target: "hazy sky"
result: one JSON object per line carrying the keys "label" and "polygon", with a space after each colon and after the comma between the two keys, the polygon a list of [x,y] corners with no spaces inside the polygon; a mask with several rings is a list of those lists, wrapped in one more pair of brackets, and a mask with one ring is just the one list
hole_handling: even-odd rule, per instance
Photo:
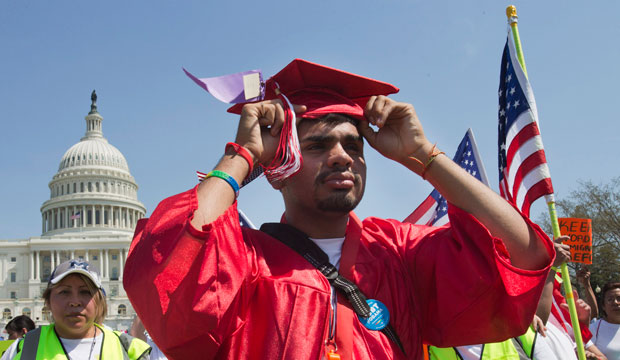
{"label": "hazy sky", "polygon": [[[414,104],[429,138],[451,157],[468,127],[473,127],[492,187],[497,191],[497,94],[501,54],[506,38],[506,3],[497,0],[475,1],[364,0],[243,2],[187,1],[33,1],[1,0],[0,5],[0,119],[1,123],[0,238],[7,239],[41,235],[40,205],[50,197],[48,186],[65,151],[84,135],[91,91],[96,88],[105,137],[124,154],[139,186],[138,195],[150,214],[161,199],[196,185],[195,170],[210,171],[223,152],[225,143],[234,139],[238,117],[225,112],[227,105],[213,98],[184,75],[181,66],[202,78],[261,68],[267,78],[297,57],[396,84],[402,90],[392,98]],[[616,106],[620,48],[619,1],[584,2],[518,1],[519,28],[529,75],[536,99],[543,138],[557,197],[567,197],[582,179],[601,183],[620,175],[618,137],[620,130]],[[430,184],[367,147],[368,181],[365,198],[356,211],[360,217],[375,216],[403,219],[430,193]],[[239,205],[256,224],[278,220],[284,208],[279,196],[262,178],[241,191]],[[534,219],[546,208],[542,199],[532,209]]]}

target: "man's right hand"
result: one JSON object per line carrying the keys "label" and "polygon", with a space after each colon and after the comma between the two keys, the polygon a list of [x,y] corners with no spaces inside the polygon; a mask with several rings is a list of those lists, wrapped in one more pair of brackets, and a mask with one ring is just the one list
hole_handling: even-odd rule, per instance
{"label": "man's right hand", "polygon": [[[280,132],[284,124],[285,118],[285,114],[284,109],[280,100],[268,100],[260,102],[247,104],[243,106],[236,137],[236,143],[246,148],[252,154],[255,165],[257,163],[265,165],[269,165],[275,155],[279,142]],[[306,106],[302,105],[293,105],[296,114],[300,114],[306,111]]]}
{"label": "man's right hand", "polygon": [[[285,119],[284,110],[279,100],[270,100],[257,103],[247,104],[243,107],[236,138],[236,143],[244,148],[251,154],[253,164],[269,165],[275,155],[278,145],[280,133]],[[198,207],[191,222],[196,229],[200,229],[205,225],[210,223],[219,217],[236,199],[233,189],[226,181],[211,177],[202,181],[197,190],[198,202]],[[247,177],[249,167],[245,159],[232,153],[232,149],[222,157],[215,169],[223,172],[230,176],[239,184]],[[294,106],[294,110],[298,113],[302,113],[306,111],[306,106]]]}
{"label": "man's right hand", "polygon": [[558,267],[563,264],[571,261],[570,246],[562,243],[565,241],[569,240],[569,236],[563,235],[553,240],[556,253],[556,257],[553,266]]}

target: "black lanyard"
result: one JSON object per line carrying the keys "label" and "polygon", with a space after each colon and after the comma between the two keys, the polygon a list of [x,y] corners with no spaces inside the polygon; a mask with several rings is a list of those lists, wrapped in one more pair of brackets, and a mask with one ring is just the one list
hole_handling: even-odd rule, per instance
{"label": "black lanyard", "polygon": [[[357,315],[366,318],[371,315],[370,306],[366,303],[367,298],[355,284],[339,274],[335,266],[329,262],[329,256],[304,233],[294,227],[287,224],[279,223],[266,223],[261,226],[260,230],[268,234],[277,239],[298,253],[324,275],[332,286],[345,295]],[[402,353],[406,354],[399,338],[392,326],[389,324],[380,330],[401,349]]]}

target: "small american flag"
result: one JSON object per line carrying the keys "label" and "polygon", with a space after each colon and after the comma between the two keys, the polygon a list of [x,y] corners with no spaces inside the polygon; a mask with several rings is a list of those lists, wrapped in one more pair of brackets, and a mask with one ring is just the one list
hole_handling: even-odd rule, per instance
{"label": "small american flag", "polygon": [[79,219],[81,216],[81,212],[79,211],[77,212],[69,218],[72,220]]}
{"label": "small american flag", "polygon": [[[447,214],[448,205],[446,200],[437,190],[433,190],[427,198],[404,221],[409,223],[425,225],[440,226],[446,224],[449,220]],[[488,179],[482,162],[480,158],[472,129],[468,129],[464,137],[459,145],[453,160],[469,173],[488,186]]]}
{"label": "small american flag", "polygon": [[553,194],[553,189],[538,124],[538,117],[533,92],[526,76],[517,58],[516,52],[511,29],[509,29],[508,38],[504,50],[502,59],[499,90],[498,127],[498,147],[499,185],[501,195],[514,204],[528,217],[531,204],[542,195]]}
{"label": "small american flag", "polygon": [[238,210],[240,225],[246,227],[253,229],[257,229],[256,227],[244,213],[239,209]]}

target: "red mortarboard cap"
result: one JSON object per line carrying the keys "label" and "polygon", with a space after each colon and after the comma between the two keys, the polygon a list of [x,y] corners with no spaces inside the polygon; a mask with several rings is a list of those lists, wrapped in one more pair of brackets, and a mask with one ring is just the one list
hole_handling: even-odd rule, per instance
{"label": "red mortarboard cap", "polygon": [[[396,93],[400,90],[391,84],[299,59],[295,59],[279,72],[265,82],[265,100],[277,99],[275,89],[279,87],[280,91],[290,99],[291,103],[306,106],[308,110],[301,115],[306,118],[317,118],[330,113],[340,113],[349,115],[359,119],[363,118],[363,110],[369,98],[375,95],[387,95]],[[244,104],[238,104],[228,109],[229,112],[239,114]]]}

